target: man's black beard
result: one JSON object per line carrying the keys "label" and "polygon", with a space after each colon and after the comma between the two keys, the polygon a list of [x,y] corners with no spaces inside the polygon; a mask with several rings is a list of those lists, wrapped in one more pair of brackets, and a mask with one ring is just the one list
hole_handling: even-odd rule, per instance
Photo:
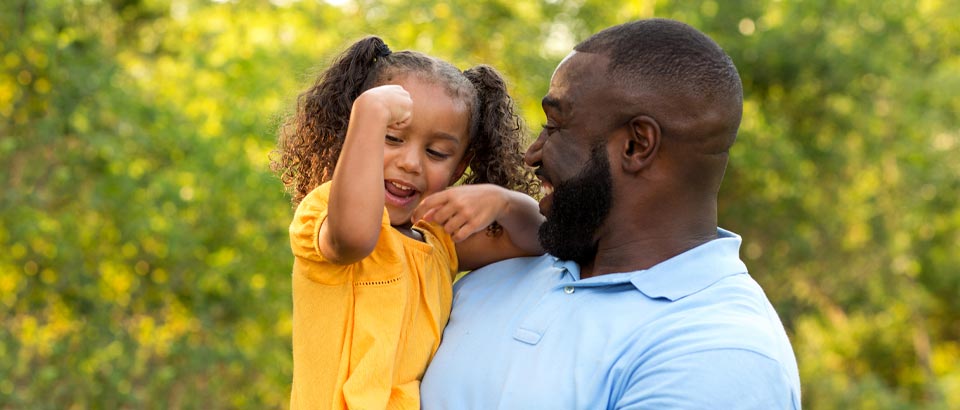
{"label": "man's black beard", "polygon": [[612,204],[612,180],[607,156],[602,145],[591,150],[591,157],[588,163],[577,175],[555,186],[551,208],[545,222],[540,227],[538,233],[539,242],[547,252],[563,260],[571,260],[581,265],[591,263],[598,252],[596,234],[609,212]]}

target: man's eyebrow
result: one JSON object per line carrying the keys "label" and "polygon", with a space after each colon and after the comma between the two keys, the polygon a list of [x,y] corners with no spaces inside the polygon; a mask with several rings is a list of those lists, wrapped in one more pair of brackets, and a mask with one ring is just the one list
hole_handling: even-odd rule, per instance
{"label": "man's eyebrow", "polygon": [[559,100],[555,98],[548,95],[543,98],[541,103],[544,108],[550,107],[558,111],[563,111]]}

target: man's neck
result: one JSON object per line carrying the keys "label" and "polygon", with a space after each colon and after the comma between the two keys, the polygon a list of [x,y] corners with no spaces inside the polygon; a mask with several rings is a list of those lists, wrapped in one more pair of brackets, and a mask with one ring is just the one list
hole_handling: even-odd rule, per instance
{"label": "man's neck", "polygon": [[672,226],[673,229],[664,229],[632,230],[625,227],[630,225],[620,225],[612,231],[601,235],[596,256],[592,262],[581,265],[581,279],[613,273],[628,272],[647,269],[686,251],[717,238],[717,230],[716,219],[702,221],[689,227]]}

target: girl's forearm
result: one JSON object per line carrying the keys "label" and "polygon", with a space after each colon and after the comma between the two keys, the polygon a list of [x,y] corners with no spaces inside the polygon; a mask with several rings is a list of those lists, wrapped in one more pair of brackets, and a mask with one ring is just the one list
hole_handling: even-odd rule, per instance
{"label": "girl's forearm", "polygon": [[540,213],[538,202],[533,198],[521,192],[506,190],[507,205],[497,222],[503,227],[515,247],[531,255],[536,255],[545,253],[538,240],[538,229],[545,219]]}
{"label": "girl's forearm", "polygon": [[359,106],[365,102],[359,97],[354,106],[345,140],[332,181],[327,218],[321,229],[321,244],[326,240],[326,249],[321,249],[326,257],[335,263],[346,264],[353,263],[367,256],[373,249],[378,239],[384,206],[383,178],[383,141],[389,116],[385,110]]}

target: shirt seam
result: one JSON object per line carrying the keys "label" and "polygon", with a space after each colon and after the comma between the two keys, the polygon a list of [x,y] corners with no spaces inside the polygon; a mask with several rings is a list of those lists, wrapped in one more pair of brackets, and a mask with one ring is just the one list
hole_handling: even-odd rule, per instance
{"label": "shirt seam", "polygon": [[385,280],[369,281],[353,282],[354,286],[369,286],[386,285],[398,282],[403,278],[403,274],[394,278]]}

